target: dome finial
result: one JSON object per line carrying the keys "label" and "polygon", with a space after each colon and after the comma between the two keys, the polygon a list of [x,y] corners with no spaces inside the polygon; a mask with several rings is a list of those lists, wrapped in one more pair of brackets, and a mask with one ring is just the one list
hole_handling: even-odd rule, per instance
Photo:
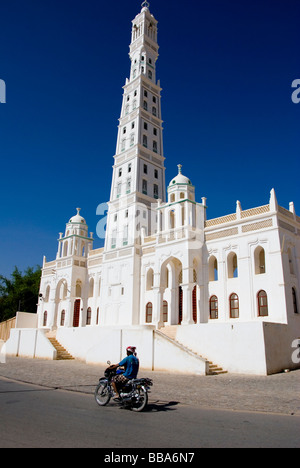
{"label": "dome finial", "polygon": [[145,9],[149,9],[150,5],[146,0],[142,3],[141,7],[142,5],[142,9],[147,8]]}
{"label": "dome finial", "polygon": [[76,208],[77,212],[77,215],[79,215],[81,210],[81,208]]}
{"label": "dome finial", "polygon": [[182,172],[182,165],[180,164],[176,167],[178,167],[178,174],[181,174]]}

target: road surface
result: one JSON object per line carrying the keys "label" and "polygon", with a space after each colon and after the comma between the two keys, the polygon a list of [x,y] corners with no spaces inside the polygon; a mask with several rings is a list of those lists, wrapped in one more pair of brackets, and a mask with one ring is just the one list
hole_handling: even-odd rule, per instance
{"label": "road surface", "polygon": [[202,408],[179,404],[171,401],[154,401],[151,397],[148,410],[143,413],[136,413],[123,409],[115,403],[110,403],[107,407],[101,408],[97,406],[92,395],[77,393],[70,391],[50,389],[16,382],[0,377],[0,448],[7,448],[75,448],[174,448],[178,449],[191,448],[251,447],[290,448],[300,448],[300,420],[299,416],[234,411]]}

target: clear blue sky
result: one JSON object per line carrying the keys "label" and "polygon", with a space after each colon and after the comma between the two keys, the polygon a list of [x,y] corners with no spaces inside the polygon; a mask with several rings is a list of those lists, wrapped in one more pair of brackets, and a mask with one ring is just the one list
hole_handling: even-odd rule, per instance
{"label": "clear blue sky", "polygon": [[[0,273],[9,276],[16,264],[21,269],[42,263],[43,254],[49,261],[55,258],[58,234],[79,205],[91,231],[96,232],[98,203],[108,201],[122,97],[122,88],[131,68],[128,55],[131,36],[131,21],[140,10],[141,0],[105,2],[98,0],[1,0],[0,57],[0,79],[5,80],[7,88],[7,104],[0,104],[1,205],[0,246]],[[157,66],[162,88],[162,108],[164,123],[164,144],[167,182],[177,173],[177,163],[183,164],[183,171],[195,184],[197,200],[207,196],[208,219],[234,212],[237,198],[245,209],[268,203],[270,190],[275,188],[279,204],[288,208],[289,201],[293,201],[300,216],[299,178],[300,104],[293,104],[291,82],[300,78],[300,4],[299,0],[185,0],[151,0],[150,9],[159,22],[160,55]],[[96,239],[94,248],[102,246],[102,241]]]}

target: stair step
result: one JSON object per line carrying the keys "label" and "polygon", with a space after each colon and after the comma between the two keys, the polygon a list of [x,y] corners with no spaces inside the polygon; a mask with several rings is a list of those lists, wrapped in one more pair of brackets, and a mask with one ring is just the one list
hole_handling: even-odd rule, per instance
{"label": "stair step", "polygon": [[56,350],[57,351],[57,355],[56,360],[74,360],[74,358],[56,339],[56,338],[50,336],[48,339]]}

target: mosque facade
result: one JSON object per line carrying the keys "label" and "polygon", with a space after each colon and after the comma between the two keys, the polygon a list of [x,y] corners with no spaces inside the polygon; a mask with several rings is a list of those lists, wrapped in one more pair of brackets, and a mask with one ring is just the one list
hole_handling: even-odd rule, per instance
{"label": "mosque facade", "polygon": [[[238,200],[235,212],[216,219],[207,219],[206,198],[196,199],[196,181],[184,174],[184,167],[180,163],[172,181],[165,181],[165,160],[163,148],[163,124],[161,110],[161,88],[156,76],[156,63],[158,58],[157,21],[150,12],[148,3],[144,1],[141,12],[133,19],[130,49],[130,76],[125,82],[114,163],[110,196],[106,222],[105,245],[100,249],[93,249],[93,236],[79,208],[66,224],[65,231],[59,235],[56,260],[48,261],[44,258],[38,308],[38,329],[58,331],[62,341],[73,330],[121,329],[166,331],[171,329],[179,341],[195,351],[220,362],[230,370],[240,372],[252,372],[250,361],[258,358],[254,349],[261,348],[267,373],[296,364],[291,361],[293,341],[300,337],[300,220],[291,201],[289,208],[279,207],[274,189],[262,206],[244,210]],[[239,364],[231,365],[234,356],[238,356],[245,346],[252,347]],[[73,350],[80,346],[68,338],[66,342]],[[272,363],[268,371],[268,358]]]}

